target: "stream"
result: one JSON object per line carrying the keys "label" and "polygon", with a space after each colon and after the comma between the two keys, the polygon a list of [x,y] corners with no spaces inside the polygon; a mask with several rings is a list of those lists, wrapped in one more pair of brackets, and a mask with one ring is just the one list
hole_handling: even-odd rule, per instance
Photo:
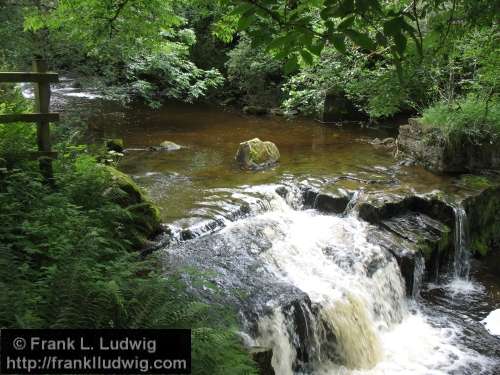
{"label": "stream", "polygon": [[[70,80],[64,80],[54,91],[53,109],[63,111],[63,117],[85,112],[89,141],[107,138],[122,138],[127,149],[119,167],[145,189],[161,210],[162,220],[172,233],[172,239],[160,250],[167,273],[171,269],[196,269],[212,287],[199,285],[189,271],[185,276],[196,294],[205,301],[232,306],[239,314],[242,340],[250,347],[272,348],[272,365],[277,375],[306,374],[330,375],[345,374],[500,374],[500,337],[489,333],[482,322],[491,312],[500,308],[500,262],[486,264],[468,257],[467,215],[458,202],[455,209],[455,256],[448,270],[432,282],[423,278],[425,265],[422,260],[415,268],[415,292],[407,296],[404,279],[396,260],[373,236],[374,226],[358,217],[358,199],[372,192],[387,194],[404,190],[422,194],[438,191],[459,201],[463,190],[456,178],[433,175],[421,168],[399,164],[390,150],[372,145],[370,140],[397,136],[397,129],[390,123],[376,128],[327,125],[304,119],[287,120],[279,117],[247,117],[236,112],[204,105],[170,104],[156,111],[137,105],[127,108],[101,98],[95,93],[72,88]],[[281,153],[280,164],[269,170],[254,172],[240,170],[233,159],[239,143],[255,137],[275,142]],[[350,201],[343,213],[324,213],[305,203],[304,194],[309,188],[349,196]],[[147,149],[166,140],[172,141],[184,147],[175,152],[158,152]]]}

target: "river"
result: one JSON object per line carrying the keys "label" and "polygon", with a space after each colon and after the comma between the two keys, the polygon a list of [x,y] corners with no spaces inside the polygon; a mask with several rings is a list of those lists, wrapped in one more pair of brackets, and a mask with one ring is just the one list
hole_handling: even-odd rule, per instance
{"label": "river", "polygon": [[[492,311],[500,308],[500,277],[495,264],[485,264],[467,257],[466,224],[463,212],[457,209],[457,251],[454,266],[434,281],[419,280],[416,294],[408,296],[400,269],[394,257],[372,238],[375,227],[359,218],[356,206],[359,197],[372,192],[384,194],[397,193],[403,190],[421,194],[437,191],[460,200],[461,186],[456,178],[436,176],[418,167],[402,165],[395,160],[392,151],[370,144],[374,138],[394,137],[397,133],[393,125],[369,127],[324,125],[311,120],[244,116],[237,112],[204,105],[168,104],[157,112],[141,106],[124,107],[71,87],[70,83],[64,82],[54,93],[54,105],[70,118],[73,112],[85,112],[89,138],[122,138],[127,149],[119,167],[146,189],[160,208],[162,220],[172,233],[172,240],[160,250],[167,271],[174,268],[196,269],[215,288],[193,284],[193,292],[209,302],[230,305],[239,313],[242,339],[248,345],[273,349],[272,365],[277,375],[302,374],[332,375],[337,374],[500,374],[500,337],[489,334],[481,322]],[[255,137],[275,142],[282,156],[279,165],[266,171],[252,172],[240,170],[233,159],[239,143]],[[323,213],[304,202],[304,188],[346,194],[351,200],[349,208],[339,214]],[[184,147],[174,152],[151,151],[147,148],[166,140],[172,141]]]}

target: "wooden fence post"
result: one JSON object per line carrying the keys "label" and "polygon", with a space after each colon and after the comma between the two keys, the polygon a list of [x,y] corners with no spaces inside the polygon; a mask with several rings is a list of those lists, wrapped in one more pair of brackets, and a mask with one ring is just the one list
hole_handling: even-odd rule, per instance
{"label": "wooden fence post", "polygon": [[[35,82],[35,110],[41,114],[49,114],[50,104],[50,83],[46,81]],[[38,150],[42,153],[51,153],[50,124],[47,119],[42,119],[37,122],[37,138]],[[50,184],[54,183],[53,171],[51,158],[41,154],[39,161],[41,173]],[[33,71],[39,73],[46,73],[48,69],[46,61],[37,59],[33,63]]]}

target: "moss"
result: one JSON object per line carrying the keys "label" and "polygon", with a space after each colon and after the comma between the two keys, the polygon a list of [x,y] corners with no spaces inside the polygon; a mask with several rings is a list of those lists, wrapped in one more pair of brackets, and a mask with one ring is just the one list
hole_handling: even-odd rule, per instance
{"label": "moss", "polygon": [[451,229],[447,226],[445,226],[445,230],[441,232],[441,237],[437,242],[431,241],[427,239],[421,238],[417,243],[417,247],[419,251],[424,257],[425,261],[430,261],[434,255],[437,255],[440,259],[447,254],[452,248],[452,242]]}
{"label": "moss", "polygon": [[440,241],[438,242],[437,249],[440,254],[444,253],[450,250],[452,243],[453,240],[451,234],[451,230],[449,227],[445,227],[448,229],[441,233],[443,234],[442,235]]}
{"label": "moss", "polygon": [[485,190],[478,195],[466,200],[465,205],[469,220],[471,240],[471,249],[473,253],[483,256],[493,249],[500,249],[500,215],[497,214],[500,212],[500,187],[492,187]]}
{"label": "moss", "polygon": [[491,181],[486,177],[482,176],[470,175],[465,175],[461,177],[460,182],[461,185],[472,190],[482,190],[490,187],[493,185]]}
{"label": "moss", "polygon": [[473,241],[471,246],[473,251],[480,254],[481,256],[485,256],[488,252],[489,248],[487,244],[484,241],[484,240],[477,238],[476,237]]}
{"label": "moss", "polygon": [[161,230],[161,224],[159,210],[150,200],[137,184],[133,181],[131,177],[110,166],[106,166],[106,169],[110,175],[113,182],[114,186],[107,190],[106,193],[112,201],[127,209],[131,215],[131,221],[128,229],[131,231],[133,241],[135,245],[141,246],[147,242],[147,239],[156,234]]}
{"label": "moss", "polygon": [[273,164],[279,160],[280,156],[279,152],[275,144],[267,141],[263,142],[257,138],[241,143],[236,156],[236,160],[245,168],[255,168]]}
{"label": "moss", "polygon": [[434,248],[426,241],[421,241],[423,242],[418,242],[417,246],[419,251],[423,256],[426,261],[430,260],[432,256]]}

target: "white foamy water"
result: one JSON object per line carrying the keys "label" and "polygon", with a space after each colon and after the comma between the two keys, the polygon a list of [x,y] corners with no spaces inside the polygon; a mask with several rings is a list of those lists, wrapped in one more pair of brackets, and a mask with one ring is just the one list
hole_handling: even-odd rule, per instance
{"label": "white foamy water", "polygon": [[[315,210],[295,210],[274,192],[274,188],[263,188],[263,193],[270,195],[268,211],[231,224],[232,233],[245,233],[245,228],[257,226],[264,229],[259,233],[272,243],[271,248],[260,254],[266,268],[282,281],[291,284],[306,293],[320,312],[313,317],[313,323],[308,329],[316,341],[310,345],[317,347],[317,357],[311,373],[325,375],[348,374],[437,374],[482,373],[493,366],[493,361],[459,344],[460,328],[450,324],[432,325],[432,319],[420,312],[410,313],[399,268],[394,259],[367,239],[369,225],[353,216],[343,217],[318,214]],[[256,340],[259,345],[272,347],[274,351],[273,364],[277,375],[292,375],[297,354],[293,346],[299,338],[293,335],[293,326],[277,306],[272,315],[262,318]],[[325,332],[334,332],[335,344],[329,346],[324,342]]]}
{"label": "white foamy water", "polygon": [[479,283],[472,280],[459,278],[454,278],[444,285],[445,290],[447,291],[452,298],[459,297],[465,298],[469,297],[473,297],[485,293],[485,287]]}
{"label": "white foamy water", "polygon": [[[383,345],[383,358],[372,369],[364,370],[353,370],[336,364],[328,363],[320,367],[317,375],[337,375],[341,374],[364,375],[379,375],[398,374],[413,375],[428,374],[437,375],[470,373],[475,374],[490,370],[496,364],[491,360],[475,352],[458,346],[455,342],[458,328],[452,327],[439,329],[432,326],[429,318],[419,313],[406,316],[402,323],[397,325],[392,329],[381,334],[381,341]],[[473,366],[475,370],[471,373],[468,369]]]}
{"label": "white foamy water", "polygon": [[498,309],[493,311],[481,322],[484,324],[486,329],[493,335],[500,336],[500,309]]}

